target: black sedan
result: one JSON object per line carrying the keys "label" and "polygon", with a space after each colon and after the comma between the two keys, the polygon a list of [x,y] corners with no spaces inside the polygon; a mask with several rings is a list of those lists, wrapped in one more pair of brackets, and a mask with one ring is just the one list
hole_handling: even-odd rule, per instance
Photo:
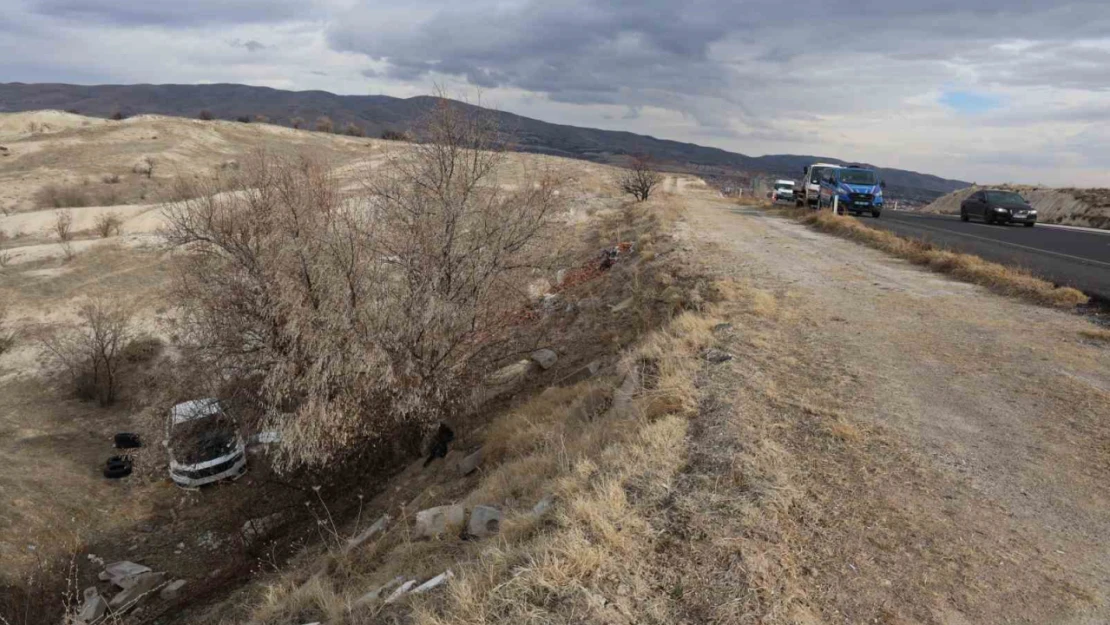
{"label": "black sedan", "polygon": [[998,223],[1020,223],[1027,227],[1033,227],[1037,219],[1037,211],[1030,206],[1028,202],[1017,193],[1003,190],[982,190],[974,193],[962,202],[960,211],[961,219],[966,222],[972,218],[981,219],[987,224]]}

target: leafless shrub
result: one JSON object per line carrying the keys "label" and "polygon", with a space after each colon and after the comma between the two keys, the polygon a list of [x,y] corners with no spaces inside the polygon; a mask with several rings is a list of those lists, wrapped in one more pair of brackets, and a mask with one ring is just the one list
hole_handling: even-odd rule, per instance
{"label": "leafless shrub", "polygon": [[134,165],[132,171],[137,174],[145,175],[148,179],[152,177],[155,167],[155,160],[149,156],[145,156]]}
{"label": "leafless shrub", "polygon": [[88,189],[80,185],[62,185],[50,184],[41,188],[35,195],[35,204],[40,208],[64,208],[89,206],[93,203]]}
{"label": "leafless shrub", "polygon": [[119,121],[125,119],[127,116],[121,111],[117,111],[112,114],[111,119],[114,120]]}
{"label": "leafless shrub", "polygon": [[292,128],[296,129],[300,129],[305,124],[305,120],[301,117],[293,117],[290,121]]}
{"label": "leafless shrub", "polygon": [[7,322],[8,312],[6,305],[0,304],[0,355],[9,350],[14,345],[16,338],[15,330],[11,328]]}
{"label": "leafless shrub", "polygon": [[620,188],[623,192],[634,196],[636,200],[642,202],[647,200],[656,186],[662,182],[663,178],[656,168],[652,159],[645,155],[640,155],[633,158],[628,168],[620,173],[617,181]]}
{"label": "leafless shrub", "polygon": [[365,133],[361,126],[358,125],[353,122],[349,122],[344,129],[344,133],[347,135],[357,137],[361,137],[365,136]]}
{"label": "leafless shrub", "polygon": [[269,117],[263,114],[255,114],[253,121],[257,123],[269,123],[270,120]]}
{"label": "leafless shrub", "polygon": [[122,235],[122,229],[123,221],[117,213],[113,212],[109,212],[98,216],[95,220],[94,225],[95,232],[102,238],[106,238],[115,235]]}
{"label": "leafless shrub", "polygon": [[504,154],[492,116],[464,113],[444,100],[425,123],[425,143],[394,157],[376,171],[361,193],[346,196],[326,166],[308,159],[290,160],[263,154],[241,169],[240,194],[217,194],[223,183],[215,179],[192,193],[195,198],[165,208],[168,241],[190,246],[176,284],[191,342],[219,376],[258,380],[256,400],[267,426],[284,432],[276,460],[279,468],[326,464],[372,448],[387,451],[419,440],[420,428],[461,408],[474,379],[500,356],[524,297],[518,289],[531,258],[543,254],[537,245],[560,201],[556,176],[538,175],[508,192],[495,180]]}
{"label": "leafless shrub", "polygon": [[330,117],[322,116],[317,119],[315,126],[316,131],[320,132],[331,133],[334,129],[334,124]]}
{"label": "leafless shrub", "polygon": [[55,212],[53,223],[51,225],[51,229],[60,242],[66,242],[72,240],[72,230],[73,218],[72,214],[66,211],[59,210]]}
{"label": "leafless shrub", "polygon": [[201,111],[198,115],[198,119],[205,121],[210,121],[214,119],[214,115],[210,111],[205,109]]}
{"label": "leafless shrub", "polygon": [[7,251],[0,250],[0,269],[6,269],[10,265],[13,258],[12,254]]}
{"label": "leafless shrub", "polygon": [[130,337],[130,314],[125,308],[106,299],[95,299],[81,308],[78,314],[79,324],[77,328],[42,339],[43,346],[56,364],[65,369],[71,378],[77,397],[86,400],[96,399],[102,407],[110,405],[115,402],[120,382],[119,373],[122,352]]}
{"label": "leafless shrub", "polygon": [[237,119],[235,120],[241,123],[250,123],[252,118],[248,115],[241,115],[235,118]]}
{"label": "leafless shrub", "polygon": [[411,139],[406,133],[393,130],[386,130],[382,132],[381,138],[385,140],[398,141],[410,141]]}
{"label": "leafless shrub", "polygon": [[117,174],[105,174],[101,177],[101,181],[105,184],[117,184],[121,182],[121,177]]}
{"label": "leafless shrub", "polygon": [[139,364],[151,361],[161,353],[163,346],[163,342],[156,337],[148,336],[141,336],[128,341],[121,353],[121,358],[126,362],[132,364]]}
{"label": "leafless shrub", "polygon": [[69,240],[61,242],[60,246],[63,256],[63,262],[69,262],[76,258],[77,253],[72,241]]}

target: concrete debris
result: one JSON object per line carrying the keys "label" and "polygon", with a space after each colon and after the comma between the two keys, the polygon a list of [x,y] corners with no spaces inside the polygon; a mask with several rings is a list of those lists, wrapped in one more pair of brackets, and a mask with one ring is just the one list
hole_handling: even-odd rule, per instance
{"label": "concrete debris", "polygon": [[180,579],[172,582],[167,585],[160,591],[159,595],[162,600],[171,601],[177,599],[180,595],[180,590],[187,584],[186,580]]}
{"label": "concrete debris", "polygon": [[537,369],[537,365],[530,359],[526,359],[506,366],[498,370],[486,378],[486,384],[491,387],[499,389],[514,386],[522,381]]}
{"label": "concrete debris", "polygon": [[431,538],[441,536],[453,528],[461,528],[466,520],[465,506],[459,505],[446,505],[432,508],[418,512],[416,516],[416,525],[414,531],[418,538]]}
{"label": "concrete debris", "polygon": [[551,509],[554,504],[554,496],[548,495],[542,499],[534,506],[532,511],[535,516],[542,516]]}
{"label": "concrete debris", "polygon": [[119,561],[107,565],[104,571],[97,575],[101,581],[108,581],[124,590],[133,586],[137,577],[143,574],[153,571],[148,567],[128,561]]}
{"label": "concrete debris", "polygon": [[344,554],[368,541],[371,538],[384,531],[392,518],[387,514],[380,517],[377,521],[355,537],[348,539],[344,548]]}
{"label": "concrete debris", "polygon": [[733,355],[727,352],[714,348],[706,351],[705,355],[705,359],[710,362],[716,364],[722,363],[733,359]]}
{"label": "concrete debris", "polygon": [[615,313],[622,312],[631,308],[635,301],[634,297],[630,297],[611,307],[611,311]]}
{"label": "concrete debris", "polygon": [[91,587],[84,590],[83,594],[84,600],[81,609],[75,618],[75,623],[82,625],[86,625],[99,620],[104,616],[108,608],[108,603],[99,593],[95,587]]}
{"label": "concrete debris", "polygon": [[412,590],[412,594],[420,594],[434,589],[442,585],[455,576],[453,572],[449,569],[441,574],[434,577]]}
{"label": "concrete debris", "polygon": [[472,510],[468,526],[468,533],[473,536],[481,538],[487,537],[498,533],[500,529],[500,525],[502,514],[498,509],[488,506],[477,506]]}
{"label": "concrete debris", "polygon": [[531,283],[527,288],[529,297],[533,299],[538,299],[551,290],[552,286],[549,280],[542,278]]}
{"label": "concrete debris", "polygon": [[553,350],[544,348],[533,352],[530,356],[531,360],[536,363],[546,371],[556,364],[559,355]]}
{"label": "concrete debris", "polygon": [[241,534],[243,539],[246,544],[250,544],[262,538],[264,538],[276,529],[284,519],[284,514],[280,511],[275,513],[262,517],[245,521],[241,530]]}
{"label": "concrete debris", "polygon": [[355,607],[361,606],[376,601],[389,592],[403,584],[405,579],[399,576],[390,581],[373,591],[367,593],[358,598],[354,603]]}
{"label": "concrete debris", "polygon": [[562,300],[561,294],[547,294],[543,296],[542,303],[542,308],[547,312],[554,312],[560,304]]}
{"label": "concrete debris", "polygon": [[483,459],[483,450],[480,448],[475,452],[467,456],[458,462],[458,470],[459,474],[464,476],[474,472],[480,465]]}
{"label": "concrete debris", "polygon": [[633,399],[640,386],[640,376],[638,370],[634,370],[626,375],[622,385],[618,388],[613,397],[612,410],[616,415],[621,416],[627,411],[631,409]]}
{"label": "concrete debris", "polygon": [[566,279],[567,271],[566,269],[559,269],[556,274],[556,285],[561,286],[565,283]]}
{"label": "concrete debris", "polygon": [[404,583],[390,594],[388,598],[385,599],[384,604],[392,604],[401,598],[411,590],[416,584],[416,580],[411,580]]}
{"label": "concrete debris", "polygon": [[135,606],[140,601],[146,598],[148,594],[162,584],[165,577],[165,573],[148,572],[135,577],[133,585],[117,594],[109,603],[110,607],[114,610],[125,610]]}

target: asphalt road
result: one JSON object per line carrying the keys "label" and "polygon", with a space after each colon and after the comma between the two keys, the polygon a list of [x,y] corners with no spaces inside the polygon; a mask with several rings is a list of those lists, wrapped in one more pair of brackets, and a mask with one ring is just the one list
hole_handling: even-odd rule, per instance
{"label": "asphalt road", "polygon": [[965,223],[955,216],[913,213],[885,210],[881,218],[859,217],[864,223],[892,231],[899,234],[924,239],[951,250],[975,254],[992,261],[1020,267],[1060,285],[1072,286],[1106,301],[1110,301],[1110,231],[1070,228],[1041,223],[1030,229],[1019,225],[989,225],[973,221]]}

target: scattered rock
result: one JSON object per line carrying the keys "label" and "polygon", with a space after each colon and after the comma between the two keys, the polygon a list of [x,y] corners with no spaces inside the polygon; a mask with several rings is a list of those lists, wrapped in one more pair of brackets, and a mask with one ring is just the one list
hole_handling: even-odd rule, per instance
{"label": "scattered rock", "polygon": [[460,527],[466,522],[466,515],[465,508],[461,505],[448,505],[428,509],[417,513],[416,518],[415,534],[419,538],[431,538],[440,536],[454,527]]}
{"label": "scattered rock", "polygon": [[135,606],[164,581],[165,573],[147,572],[133,578],[133,585],[117,594],[108,604],[115,611],[128,609]]}
{"label": "scattered rock", "polygon": [[566,279],[567,271],[566,269],[559,269],[556,274],[556,285],[561,286],[565,283]]}
{"label": "scattered rock", "polygon": [[633,399],[640,386],[640,378],[638,370],[633,370],[625,376],[624,380],[621,385],[614,394],[612,406],[613,412],[619,416],[631,409]]}
{"label": "scattered rock", "polygon": [[483,459],[483,451],[481,448],[467,456],[458,462],[458,470],[459,474],[465,476],[475,471],[480,465]]}
{"label": "scattered rock", "polygon": [[380,517],[377,521],[355,537],[348,539],[344,548],[345,553],[360,546],[371,538],[384,531],[392,518],[387,514]]}
{"label": "scattered rock", "polygon": [[724,332],[733,328],[733,324],[729,323],[720,323],[715,325],[711,330],[715,333]]}
{"label": "scattered rock", "polygon": [[486,384],[491,387],[496,388],[510,387],[521,382],[529,375],[535,371],[537,366],[531,359],[519,361],[502,368],[492,374],[486,378]]}
{"label": "scattered rock", "polygon": [[548,495],[542,499],[534,506],[532,511],[535,516],[542,516],[551,509],[554,504],[554,496]]}
{"label": "scattered rock", "polygon": [[533,352],[530,356],[531,360],[538,364],[542,369],[547,370],[556,364],[558,357],[557,353],[553,350],[544,348]]}
{"label": "scattered rock", "polygon": [[416,584],[416,580],[411,580],[404,583],[390,594],[388,598],[385,599],[384,604],[392,604],[401,598],[411,590]]}
{"label": "scattered rock", "polygon": [[535,281],[530,284],[527,289],[530,298],[534,299],[538,299],[551,290],[551,285],[550,281],[544,278]]}
{"label": "scattered rock", "polygon": [[130,561],[119,561],[107,565],[104,571],[97,575],[101,581],[108,581],[124,590],[133,586],[137,577],[152,571],[150,568]]}
{"label": "scattered rock", "polygon": [[606,408],[610,400],[609,392],[605,388],[595,387],[589,390],[576,400],[570,409],[571,417],[576,420],[585,421],[592,420]]}
{"label": "scattered rock", "polygon": [[162,600],[170,601],[175,600],[179,597],[181,589],[186,585],[186,580],[180,579],[172,582],[167,585],[160,591],[159,595]]}
{"label": "scattered rock", "polygon": [[622,312],[632,307],[635,301],[634,297],[630,297],[611,307],[611,311],[614,313]]}
{"label": "scattered rock", "polygon": [[716,364],[722,363],[733,359],[733,355],[727,352],[715,348],[711,348],[705,352],[705,359],[710,362]]}
{"label": "scattered rock", "polygon": [[356,607],[370,603],[379,599],[387,593],[401,585],[405,581],[404,578],[399,576],[390,581],[373,591],[367,593],[358,598],[354,603]]}
{"label": "scattered rock", "polygon": [[544,294],[542,302],[542,308],[547,312],[554,312],[562,300],[562,297],[558,294]]}
{"label": "scattered rock", "polygon": [[477,506],[472,510],[468,526],[468,533],[473,536],[481,538],[487,537],[498,533],[500,529],[500,525],[502,514],[498,509],[488,506]]}
{"label": "scattered rock", "polygon": [[91,587],[84,590],[83,596],[84,600],[81,608],[74,621],[79,624],[84,625],[97,621],[105,615],[108,607],[108,602],[100,595],[95,587]]}
{"label": "scattered rock", "polygon": [[455,576],[449,568],[447,571],[430,579],[424,583],[412,590],[412,594],[420,594],[436,588],[442,585]]}
{"label": "scattered rock", "polygon": [[265,537],[276,529],[284,519],[284,514],[280,511],[260,518],[246,520],[243,525],[241,531],[242,538],[246,544],[250,544],[260,539]]}
{"label": "scattered rock", "polygon": [[664,302],[674,305],[681,305],[686,300],[686,296],[682,290],[676,286],[670,286],[662,292],[659,299]]}

